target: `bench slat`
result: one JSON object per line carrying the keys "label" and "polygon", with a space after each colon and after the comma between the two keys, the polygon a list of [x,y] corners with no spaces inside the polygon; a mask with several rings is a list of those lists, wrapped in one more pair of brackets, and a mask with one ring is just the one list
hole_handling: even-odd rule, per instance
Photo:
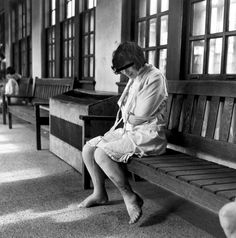
{"label": "bench slat", "polygon": [[215,130],[216,123],[218,111],[219,109],[220,97],[212,97],[210,103],[209,115],[207,124],[206,135],[204,135],[208,138],[213,139]]}
{"label": "bench slat", "polygon": [[202,187],[208,185],[214,185],[230,183],[236,183],[236,177],[231,177],[229,178],[218,178],[210,179],[190,181],[190,183],[194,184],[200,187]]}
{"label": "bench slat", "polygon": [[197,170],[181,171],[177,171],[167,173],[169,174],[176,177],[181,177],[185,175],[190,175],[207,174],[211,174],[218,173],[227,172],[230,170],[226,168],[210,168],[212,169],[201,170]]}
{"label": "bench slat", "polygon": [[220,191],[231,190],[236,189],[236,183],[230,183],[228,184],[223,184],[207,185],[202,187],[205,189],[211,191],[215,193]]}
{"label": "bench slat", "polygon": [[190,131],[191,119],[192,112],[193,108],[194,100],[194,96],[192,95],[187,95],[187,96],[184,101],[183,110],[183,121],[182,130],[184,133],[188,133]]}
{"label": "bench slat", "polygon": [[236,177],[236,173],[234,170],[233,172],[221,173],[208,174],[192,175],[179,176],[179,178],[181,178],[189,182],[192,181],[207,179],[212,179],[223,178]]}
{"label": "bench slat", "polygon": [[227,141],[229,137],[231,121],[233,114],[234,102],[234,98],[228,98],[228,96],[225,100],[224,105],[222,116],[222,125],[220,129],[220,140]]}

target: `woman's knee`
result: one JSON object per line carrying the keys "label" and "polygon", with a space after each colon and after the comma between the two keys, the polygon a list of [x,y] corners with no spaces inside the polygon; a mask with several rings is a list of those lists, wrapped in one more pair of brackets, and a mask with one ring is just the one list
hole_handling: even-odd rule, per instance
{"label": "woman's knee", "polygon": [[232,227],[233,224],[235,227],[236,221],[236,203],[234,202],[232,202],[225,205],[220,209],[219,214],[219,219],[222,226],[224,228],[228,229]]}
{"label": "woman's knee", "polygon": [[90,157],[94,155],[95,148],[87,144],[86,143],[83,147],[82,152],[82,156],[84,161],[87,157]]}
{"label": "woman's knee", "polygon": [[105,163],[107,160],[107,156],[105,152],[100,148],[97,148],[94,153],[94,157],[97,164],[99,165]]}

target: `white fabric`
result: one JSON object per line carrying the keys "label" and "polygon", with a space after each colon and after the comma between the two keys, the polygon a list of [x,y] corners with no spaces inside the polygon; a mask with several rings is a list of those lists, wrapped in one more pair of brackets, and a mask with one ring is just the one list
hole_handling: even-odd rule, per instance
{"label": "white fabric", "polygon": [[139,72],[138,75],[134,80],[130,79],[118,102],[119,107],[121,108],[124,127],[116,129],[114,127],[107,133],[103,136],[97,137],[89,141],[89,145],[101,148],[114,160],[120,162],[128,162],[128,160],[134,153],[140,157],[144,156],[164,153],[167,145],[164,129],[165,127],[165,115],[167,98],[168,96],[165,77],[158,69],[151,65],[146,64]]}
{"label": "white fabric", "polygon": [[5,86],[5,93],[11,95],[18,95],[19,93],[19,87],[17,81],[13,78],[9,78],[8,81]]}

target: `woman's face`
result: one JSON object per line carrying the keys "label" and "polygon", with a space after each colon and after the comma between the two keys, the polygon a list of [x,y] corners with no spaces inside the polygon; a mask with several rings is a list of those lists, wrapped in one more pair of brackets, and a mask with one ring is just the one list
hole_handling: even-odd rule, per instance
{"label": "woman's face", "polygon": [[129,78],[133,79],[137,77],[138,73],[138,71],[135,67],[134,65],[132,66],[131,66],[125,69],[120,71],[120,73],[121,73]]}

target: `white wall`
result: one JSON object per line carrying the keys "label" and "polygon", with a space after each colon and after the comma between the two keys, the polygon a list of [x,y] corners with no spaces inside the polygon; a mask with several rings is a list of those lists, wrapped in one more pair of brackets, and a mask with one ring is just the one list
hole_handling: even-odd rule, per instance
{"label": "white wall", "polygon": [[32,0],[32,73],[33,75],[32,76],[33,78],[37,76],[38,77],[42,77],[42,64],[41,66],[42,58],[41,44],[42,22],[42,1],[34,0]]}
{"label": "white wall", "polygon": [[118,87],[115,83],[119,81],[119,76],[114,74],[111,69],[111,64],[112,54],[119,44],[121,40],[121,28],[122,0],[98,0],[96,10],[96,28],[95,59],[95,78],[96,82],[95,89],[98,90],[116,92],[118,91]]}

